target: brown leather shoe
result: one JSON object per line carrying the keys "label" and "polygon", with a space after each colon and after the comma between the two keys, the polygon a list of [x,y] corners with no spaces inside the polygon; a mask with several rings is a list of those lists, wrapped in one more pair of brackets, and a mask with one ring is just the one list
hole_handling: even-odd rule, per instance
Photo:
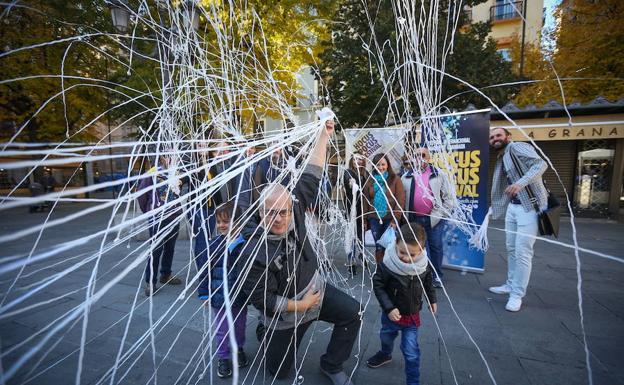
{"label": "brown leather shoe", "polygon": [[174,285],[178,285],[182,284],[182,280],[179,278],[170,274],[163,276],[161,275],[160,279],[160,283],[165,284]]}

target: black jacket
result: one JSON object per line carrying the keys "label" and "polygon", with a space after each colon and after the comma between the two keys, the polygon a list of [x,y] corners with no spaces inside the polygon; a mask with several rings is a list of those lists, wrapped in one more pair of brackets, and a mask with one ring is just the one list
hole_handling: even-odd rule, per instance
{"label": "black jacket", "polygon": [[[238,191],[238,179],[235,178],[225,183],[215,192],[209,196],[203,196],[210,183],[209,178],[205,169],[201,169],[181,179],[182,184],[187,184],[189,189],[188,202],[195,206],[191,212],[195,212],[195,210],[203,208],[210,209],[215,209],[222,204],[233,199]],[[209,171],[212,178],[220,174],[230,167],[230,162],[226,161],[212,167]]]}
{"label": "black jacket", "polygon": [[[250,297],[250,302],[267,316],[271,317],[275,315],[278,297],[292,298],[306,288],[318,268],[317,257],[306,235],[305,216],[306,211],[314,205],[319,191],[320,176],[322,171],[321,167],[309,165],[303,173],[293,192],[295,198],[293,202],[293,217],[295,229],[288,234],[289,239],[275,240],[264,239],[264,229],[258,225],[260,220],[257,214],[245,225],[242,234],[247,241],[241,253],[243,260],[254,259],[244,285],[244,290]],[[291,244],[292,250],[287,252],[287,243]]]}
{"label": "black jacket", "polygon": [[378,266],[375,274],[373,278],[373,286],[375,294],[384,312],[388,313],[397,307],[401,315],[417,314],[421,309],[423,301],[422,296],[424,291],[430,303],[436,303],[436,293],[432,283],[432,272],[431,267],[427,267],[427,270],[419,276],[405,276],[396,274],[388,269],[382,261]]}

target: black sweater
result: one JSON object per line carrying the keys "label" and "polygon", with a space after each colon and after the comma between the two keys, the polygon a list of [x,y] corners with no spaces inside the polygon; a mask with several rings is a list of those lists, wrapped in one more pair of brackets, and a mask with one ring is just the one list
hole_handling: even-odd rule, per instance
{"label": "black sweater", "polygon": [[373,278],[373,286],[375,294],[384,312],[388,313],[397,307],[401,315],[409,315],[418,313],[421,310],[423,301],[422,296],[424,291],[430,303],[436,303],[436,293],[432,283],[432,271],[430,267],[423,273],[419,276],[409,276],[396,274],[388,269],[382,261],[377,267],[376,273]]}

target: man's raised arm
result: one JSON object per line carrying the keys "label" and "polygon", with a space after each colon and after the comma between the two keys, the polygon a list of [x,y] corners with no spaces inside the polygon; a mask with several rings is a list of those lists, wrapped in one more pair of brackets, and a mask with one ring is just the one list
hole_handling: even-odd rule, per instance
{"label": "man's raised arm", "polygon": [[334,132],[334,120],[330,119],[325,122],[325,127],[321,131],[319,137],[315,146],[312,151],[310,163],[308,164],[320,167],[321,169],[324,168],[326,161],[327,146],[330,135]]}

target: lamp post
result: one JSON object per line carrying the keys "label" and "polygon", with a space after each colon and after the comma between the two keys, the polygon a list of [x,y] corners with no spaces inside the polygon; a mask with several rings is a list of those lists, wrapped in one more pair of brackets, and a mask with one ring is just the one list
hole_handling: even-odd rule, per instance
{"label": "lamp post", "polygon": [[124,34],[127,30],[129,22],[129,17],[128,4],[127,0],[106,0],[106,4],[107,4],[110,10],[113,24],[117,31]]}
{"label": "lamp post", "polygon": [[[164,105],[170,103],[168,90],[171,74],[169,66],[170,50],[169,46],[166,41],[161,40],[168,40],[171,35],[171,31],[165,24],[166,16],[162,12],[170,7],[168,4],[170,0],[156,0],[157,9],[159,16],[159,24],[163,34],[156,34],[156,38],[159,63],[163,66],[162,74],[163,78],[162,97]],[[128,28],[130,16],[128,0],[104,0],[110,10],[113,24],[119,33],[124,33]],[[187,0],[180,3],[179,8],[184,12],[188,22],[187,25],[195,31],[199,29],[199,7],[201,6],[197,0]],[[110,123],[109,125],[109,142],[110,140]]]}
{"label": "lamp post", "polygon": [[[127,30],[129,22],[129,17],[128,4],[127,0],[107,0],[106,2],[110,10],[113,25],[119,33],[125,33]],[[111,119],[109,111],[107,115],[108,141],[109,145],[109,164],[112,182],[114,179],[114,169],[112,157]],[[110,97],[110,92],[106,90],[107,108],[110,112],[111,106]],[[107,84],[109,80],[108,57],[106,57],[105,67],[106,69],[106,78]],[[113,197],[115,200],[117,197],[115,186],[111,186]]]}
{"label": "lamp post", "polygon": [[527,4],[528,0],[523,0],[523,5],[522,3],[523,8],[522,13],[522,28],[521,43],[520,62],[520,66],[519,71],[521,79],[525,78],[524,77],[523,75],[524,71],[524,64],[525,42],[526,26],[527,8]]}

